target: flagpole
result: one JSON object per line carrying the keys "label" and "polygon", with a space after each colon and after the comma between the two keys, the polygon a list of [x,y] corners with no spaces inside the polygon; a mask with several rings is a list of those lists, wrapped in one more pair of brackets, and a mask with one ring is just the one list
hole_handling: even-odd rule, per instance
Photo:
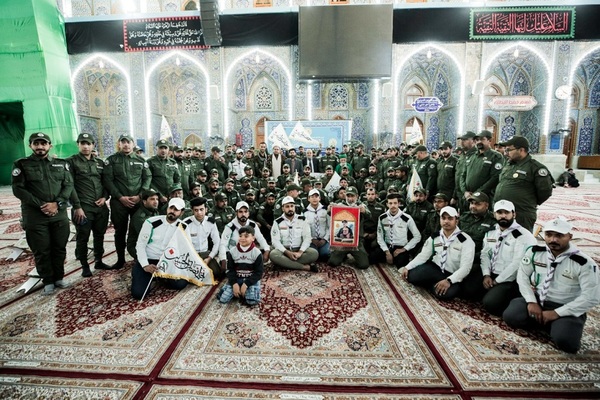
{"label": "flagpole", "polygon": [[141,303],[143,300],[148,291],[152,281],[154,277],[154,273],[153,273],[149,282],[139,303]]}

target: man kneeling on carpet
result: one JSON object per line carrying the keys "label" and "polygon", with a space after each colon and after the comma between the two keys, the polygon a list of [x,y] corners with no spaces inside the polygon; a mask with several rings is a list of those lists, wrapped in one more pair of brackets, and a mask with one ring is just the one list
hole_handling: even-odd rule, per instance
{"label": "man kneeling on carpet", "polygon": [[253,227],[248,224],[239,228],[238,233],[238,244],[228,249],[226,254],[227,260],[227,282],[220,290],[217,295],[217,299],[222,303],[228,303],[233,297],[237,297],[242,301],[249,305],[257,305],[260,301],[260,294],[261,286],[260,279],[262,278],[264,265],[262,252],[255,244],[255,231]]}
{"label": "man kneeling on carpet", "polygon": [[458,228],[458,213],[455,208],[448,206],[440,209],[440,216],[442,229],[427,239],[420,253],[401,270],[403,277],[413,284],[431,290],[436,297],[443,300],[449,300],[458,296],[461,291],[461,282],[469,273],[472,267],[475,253],[475,244],[469,236]]}
{"label": "man kneeling on carpet", "polygon": [[[161,256],[167,247],[176,230],[182,222],[178,219],[182,214],[186,204],[182,198],[173,198],[168,202],[167,214],[148,218],[143,224],[138,239],[136,247],[137,259],[132,270],[132,283],[131,290],[132,296],[136,299],[142,299],[154,272],[158,271],[157,265]],[[188,281],[181,279],[166,279],[162,278],[160,279],[169,289],[180,290],[186,287]]]}
{"label": "man kneeling on carpet", "polygon": [[572,225],[564,219],[556,218],[543,225],[545,246],[533,246],[528,248],[521,262],[517,277],[521,297],[513,299],[503,314],[504,321],[513,328],[532,329],[544,329],[549,332],[552,340],[559,349],[569,353],[575,353],[580,349],[581,339],[586,318],[586,312],[600,303],[600,277],[596,263],[571,243],[572,235]]}

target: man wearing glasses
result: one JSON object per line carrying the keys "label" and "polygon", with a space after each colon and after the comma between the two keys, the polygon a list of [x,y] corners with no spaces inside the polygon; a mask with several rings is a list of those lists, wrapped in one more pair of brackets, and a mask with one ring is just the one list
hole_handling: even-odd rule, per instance
{"label": "man wearing glasses", "polygon": [[500,144],[506,146],[505,150],[508,160],[501,173],[495,194],[495,198],[511,201],[515,205],[516,221],[527,230],[532,231],[537,217],[537,206],[542,204],[552,195],[552,179],[547,168],[542,164],[531,157],[529,153],[529,142],[524,136],[515,136],[509,140]]}

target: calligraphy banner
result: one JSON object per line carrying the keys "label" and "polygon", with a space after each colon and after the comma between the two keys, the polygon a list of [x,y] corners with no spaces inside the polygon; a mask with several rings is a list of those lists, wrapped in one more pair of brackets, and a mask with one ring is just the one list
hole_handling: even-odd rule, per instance
{"label": "calligraphy banner", "polygon": [[536,7],[532,8],[476,8],[471,10],[470,19],[470,40],[493,39],[509,40],[518,39],[538,39],[542,40],[553,39],[573,39],[575,31],[575,7]]}
{"label": "calligraphy banner", "polygon": [[169,49],[205,49],[210,47],[204,44],[200,17],[180,17],[125,20],[123,20],[124,49],[126,52],[145,51],[153,51]]}
{"label": "calligraphy banner", "polygon": [[331,210],[330,249],[356,250],[358,248],[360,236],[360,211],[359,207],[355,207],[339,205],[333,205]]}

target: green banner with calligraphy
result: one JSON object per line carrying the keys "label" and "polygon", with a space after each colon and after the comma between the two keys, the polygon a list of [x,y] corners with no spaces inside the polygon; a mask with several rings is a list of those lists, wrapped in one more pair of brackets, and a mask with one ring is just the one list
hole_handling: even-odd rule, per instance
{"label": "green banner with calligraphy", "polygon": [[503,40],[528,39],[550,40],[565,39],[573,39],[575,32],[575,7],[534,7],[530,8],[479,8],[471,10],[470,19],[470,40],[484,40],[488,39]]}

